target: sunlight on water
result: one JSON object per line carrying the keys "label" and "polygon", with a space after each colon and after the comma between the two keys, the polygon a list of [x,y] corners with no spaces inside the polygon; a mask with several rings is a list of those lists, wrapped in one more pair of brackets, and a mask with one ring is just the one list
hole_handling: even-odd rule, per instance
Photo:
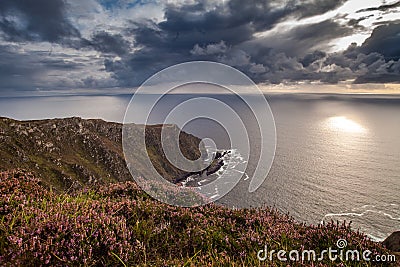
{"label": "sunlight on water", "polygon": [[[326,100],[316,96],[312,101],[309,96],[293,95],[276,96],[270,100],[277,127],[277,152],[271,171],[263,185],[256,191],[256,195],[248,194],[248,184],[252,177],[252,172],[257,164],[258,139],[253,137],[253,153],[248,161],[249,167],[243,175],[243,179],[232,192],[216,202],[233,207],[250,206],[255,207],[268,206],[275,207],[283,213],[288,213],[298,221],[316,225],[322,221],[353,221],[352,227],[367,234],[375,240],[382,240],[400,228],[400,204],[398,194],[400,184],[400,97],[385,98],[373,97],[356,98],[351,96],[343,96],[344,101]],[[103,96],[36,97],[32,98],[0,98],[0,115],[20,119],[33,119],[78,116],[86,118],[101,118],[114,121],[121,121],[131,95],[117,97]],[[229,138],[224,131],[207,121],[198,120],[185,126],[186,131],[202,138],[212,138],[219,149],[231,149]],[[166,98],[150,119],[152,124],[161,123],[170,109],[193,96],[187,95],[171,95]],[[249,125],[250,135],[256,136],[259,130],[242,101],[234,97],[224,95],[217,98],[235,107]],[[228,172],[237,172],[237,164],[244,164],[244,159],[240,157],[240,149],[225,156],[227,164],[213,176],[218,177],[224,169]],[[191,186],[206,185],[211,177],[191,181]],[[209,196],[217,198],[219,193],[218,188]]]}
{"label": "sunlight on water", "polygon": [[343,116],[335,116],[337,117],[332,117],[327,120],[327,124],[329,128],[336,131],[352,133],[366,133],[367,129],[363,127],[363,126],[356,122]]}

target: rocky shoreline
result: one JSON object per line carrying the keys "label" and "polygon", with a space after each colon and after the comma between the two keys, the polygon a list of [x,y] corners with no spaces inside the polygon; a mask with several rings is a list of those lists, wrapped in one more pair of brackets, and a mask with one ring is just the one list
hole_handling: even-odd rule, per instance
{"label": "rocky shoreline", "polygon": [[176,179],[175,178],[174,184],[178,184],[182,182],[188,178],[192,176],[202,176],[204,175],[209,176],[215,173],[222,168],[225,164],[224,160],[222,158],[226,155],[230,153],[230,151],[217,151],[214,156],[212,162],[205,168],[199,171],[193,172],[187,172],[182,175]]}

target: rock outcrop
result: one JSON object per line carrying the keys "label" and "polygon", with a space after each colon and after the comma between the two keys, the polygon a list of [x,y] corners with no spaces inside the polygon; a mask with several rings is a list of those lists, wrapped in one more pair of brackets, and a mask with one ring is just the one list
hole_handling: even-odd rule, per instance
{"label": "rock outcrop", "polygon": [[215,154],[213,159],[211,163],[206,167],[205,168],[195,172],[186,172],[176,178],[174,182],[176,184],[178,184],[182,182],[189,177],[194,176],[200,176],[204,175],[209,176],[215,173],[222,168],[225,164],[224,160],[222,159],[226,154],[230,153],[230,151],[226,151],[222,152],[218,151]]}

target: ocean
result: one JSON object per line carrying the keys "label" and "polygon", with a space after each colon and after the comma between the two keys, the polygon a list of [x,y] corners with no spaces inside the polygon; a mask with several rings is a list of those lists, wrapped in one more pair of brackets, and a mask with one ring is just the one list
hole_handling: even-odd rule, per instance
{"label": "ocean", "polygon": [[[270,172],[261,187],[253,193],[247,192],[248,184],[256,164],[259,151],[259,129],[249,109],[235,96],[219,95],[206,95],[220,100],[234,108],[244,121],[250,135],[252,152],[248,164],[248,169],[239,183],[233,190],[216,202],[232,207],[251,207],[269,206],[291,215],[298,221],[310,224],[317,224],[331,220],[352,222],[352,227],[366,233],[375,240],[382,240],[400,227],[400,96],[392,95],[350,95],[328,94],[275,94],[266,95],[274,116],[276,128],[276,153]],[[129,102],[130,95],[106,96],[65,96],[0,98],[0,116],[9,117],[22,120],[56,118],[76,116],[87,118],[100,118],[110,121],[122,122],[125,110]],[[241,160],[239,147],[230,147],[229,135],[220,124],[204,119],[197,119],[185,126],[184,130],[203,138],[212,138],[220,149],[236,149],[231,160]],[[150,117],[150,124],[162,123],[169,111],[175,106],[183,101],[200,95],[175,94],[166,96]]]}

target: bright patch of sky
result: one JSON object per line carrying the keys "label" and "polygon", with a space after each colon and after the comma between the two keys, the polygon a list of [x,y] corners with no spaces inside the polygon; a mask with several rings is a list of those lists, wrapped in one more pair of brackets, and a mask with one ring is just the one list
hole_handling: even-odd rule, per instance
{"label": "bright patch of sky", "polygon": [[333,40],[330,44],[331,50],[330,52],[342,50],[346,49],[351,43],[356,43],[360,45],[370,36],[374,28],[381,22],[395,21],[399,19],[400,7],[391,9],[391,12],[379,11],[380,10],[357,12],[357,11],[369,8],[374,8],[383,5],[388,5],[396,3],[397,1],[356,0],[355,0],[350,0],[337,9],[324,14],[299,20],[294,18],[280,23],[275,27],[273,29],[255,34],[256,38],[271,36],[277,33],[294,28],[298,26],[312,24],[332,19],[341,23],[346,24],[352,19],[359,20],[357,19],[362,19],[359,23],[359,25],[365,27],[358,32],[351,35]]}

